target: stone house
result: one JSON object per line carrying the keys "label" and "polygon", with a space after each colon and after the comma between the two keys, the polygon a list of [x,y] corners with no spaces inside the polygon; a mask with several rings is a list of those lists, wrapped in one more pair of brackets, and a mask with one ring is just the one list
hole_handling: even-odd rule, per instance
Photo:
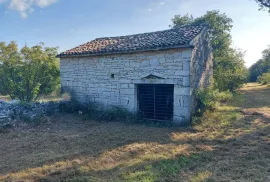
{"label": "stone house", "polygon": [[72,92],[80,102],[86,102],[91,101],[111,105],[124,107],[133,112],[138,111],[146,118],[156,120],[173,120],[175,124],[188,124],[195,109],[195,92],[197,88],[206,87],[210,84],[210,80],[213,72],[212,53],[210,42],[208,25],[189,25],[162,31],[115,37],[98,38],[89,42],[57,55],[60,59],[61,86],[64,92]]}

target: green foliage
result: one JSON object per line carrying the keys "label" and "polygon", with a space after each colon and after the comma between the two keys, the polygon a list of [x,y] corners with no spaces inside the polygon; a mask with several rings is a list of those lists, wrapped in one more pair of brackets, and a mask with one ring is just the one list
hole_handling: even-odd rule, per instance
{"label": "green foliage", "polygon": [[145,165],[143,170],[139,170],[128,174],[126,174],[122,176],[125,180],[125,181],[132,182],[136,182],[140,181],[145,182],[155,182],[157,180],[158,176],[158,174],[156,174],[153,170],[153,166],[151,165],[147,165],[146,167]]}
{"label": "green foliage", "polygon": [[142,181],[146,182],[163,181],[171,181],[170,178],[173,177],[177,178],[178,177],[181,170],[189,166],[193,165],[200,160],[203,160],[199,154],[192,154],[189,156],[182,155],[172,159],[163,160],[152,165],[147,165],[142,169],[137,170],[133,172],[131,172],[122,176],[126,181]]}
{"label": "green foliage", "polygon": [[31,48],[26,46],[19,50],[17,45],[14,41],[7,45],[3,42],[0,42],[0,94],[5,95],[9,95],[13,99],[18,99],[25,102],[29,102],[37,100],[40,96],[50,94],[55,90],[60,87],[60,76],[58,59],[56,57],[57,53],[57,49],[55,48],[44,47],[42,43]]}
{"label": "green foliage", "polygon": [[242,87],[244,83],[246,83],[248,79],[248,71],[246,67],[244,65],[243,55],[245,55],[241,51],[230,48],[228,48],[228,52],[223,54],[221,58],[221,56],[215,59],[216,61],[214,68],[214,82],[215,88],[216,88],[221,91],[225,91],[229,90],[233,92],[238,89]]}
{"label": "green foliage", "polygon": [[260,6],[260,10],[267,9],[268,9],[269,14],[270,12],[270,0],[255,0],[259,5]]}
{"label": "green foliage", "polygon": [[220,92],[217,90],[210,87],[208,88],[200,89],[198,90],[196,95],[198,99],[196,100],[198,101],[197,106],[197,114],[201,115],[203,113],[207,110],[213,110],[217,109],[220,105],[221,102],[225,102],[230,100],[232,99],[232,95],[231,92],[228,91]]}
{"label": "green foliage", "polygon": [[242,86],[246,82],[247,78],[247,70],[244,65],[243,52],[236,49],[231,48],[232,42],[230,33],[233,26],[232,23],[232,19],[225,14],[221,14],[219,11],[213,10],[214,11],[209,11],[204,15],[195,19],[190,15],[180,16],[182,15],[176,15],[172,20],[173,25],[170,26],[175,27],[180,26],[188,24],[208,24],[212,31],[212,37],[211,44],[213,48],[214,60],[214,74],[215,88],[221,91],[225,91],[227,90],[234,91]]}
{"label": "green foliage", "polygon": [[181,26],[185,25],[190,24],[194,21],[194,19],[192,15],[187,14],[183,16],[179,15],[174,15],[176,16],[172,19],[173,25],[170,25],[170,27]]}
{"label": "green foliage", "polygon": [[260,76],[258,78],[258,82],[264,85],[269,84],[270,82],[270,72],[268,73],[264,73]]}
{"label": "green foliage", "polygon": [[249,70],[249,80],[252,82],[256,82],[259,76],[260,76],[264,73],[268,73],[266,72],[270,71],[270,46],[262,52],[263,55],[261,59],[250,67]]}
{"label": "green foliage", "polygon": [[227,17],[227,15],[223,13],[222,15],[218,10],[215,10],[211,11],[207,11],[206,14],[200,17],[194,19],[191,14],[190,17],[188,14],[183,16],[179,15],[175,15],[175,16],[172,20],[173,25],[170,26],[175,27],[189,24],[193,25],[202,24],[208,24],[212,30],[212,46],[214,50],[214,51],[218,49],[224,48],[230,46],[231,42],[231,39],[230,32],[233,26],[232,25],[232,19]]}
{"label": "green foliage", "polygon": [[194,154],[190,156],[179,156],[178,158],[169,160],[165,160],[160,162],[155,166],[158,170],[160,175],[177,175],[181,169],[181,168],[185,167],[193,162],[193,161],[198,159],[200,157],[196,154]]}

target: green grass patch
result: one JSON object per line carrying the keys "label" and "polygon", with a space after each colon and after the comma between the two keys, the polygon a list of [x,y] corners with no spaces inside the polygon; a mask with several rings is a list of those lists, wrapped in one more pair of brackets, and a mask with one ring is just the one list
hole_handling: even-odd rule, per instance
{"label": "green grass patch", "polygon": [[198,154],[193,154],[189,156],[181,156],[174,159],[171,159],[163,160],[152,165],[146,165],[143,170],[140,169],[130,173],[123,175],[123,178],[127,181],[150,182],[159,181],[163,181],[169,176],[172,178],[178,176],[181,170],[186,168],[195,164],[196,161],[200,160],[200,155]]}

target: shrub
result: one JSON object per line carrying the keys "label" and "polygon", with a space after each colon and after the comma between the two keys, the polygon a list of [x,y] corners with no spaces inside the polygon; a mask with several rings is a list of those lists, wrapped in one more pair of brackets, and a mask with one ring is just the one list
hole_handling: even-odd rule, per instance
{"label": "shrub", "polygon": [[76,100],[72,99],[71,101],[61,103],[59,106],[60,112],[64,112],[74,114],[78,114],[83,116],[84,118],[97,120],[98,121],[116,121],[129,122],[133,122],[141,120],[141,119],[137,113],[133,113],[124,108],[116,106],[106,106],[102,104],[90,102],[88,103],[81,103]]}
{"label": "shrub", "polygon": [[198,90],[196,95],[197,97],[197,114],[201,115],[203,113],[207,110],[214,110],[218,108],[221,102],[225,102],[230,100],[232,99],[232,95],[231,92],[227,91],[223,92],[219,92],[218,90],[211,88],[203,88],[205,89],[200,89]]}
{"label": "shrub", "polygon": [[258,77],[257,81],[262,84],[265,85],[270,83],[270,72],[266,73],[264,73],[260,76]]}

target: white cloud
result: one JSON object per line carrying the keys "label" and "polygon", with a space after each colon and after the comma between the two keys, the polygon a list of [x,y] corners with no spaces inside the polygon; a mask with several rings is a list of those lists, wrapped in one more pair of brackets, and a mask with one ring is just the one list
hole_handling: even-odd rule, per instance
{"label": "white cloud", "polygon": [[[9,9],[13,10],[18,11],[23,18],[26,18],[30,13],[34,11],[34,6],[36,6],[42,8],[46,7],[58,1],[56,0],[11,0],[9,7]],[[4,0],[0,0],[0,2],[2,1],[6,1]]]}
{"label": "white cloud", "polygon": [[165,2],[160,2],[160,5],[164,5]]}
{"label": "white cloud", "polygon": [[151,8],[147,10],[151,12],[153,10]]}
{"label": "white cloud", "polygon": [[50,5],[56,2],[58,0],[36,0],[36,5],[42,8]]}

